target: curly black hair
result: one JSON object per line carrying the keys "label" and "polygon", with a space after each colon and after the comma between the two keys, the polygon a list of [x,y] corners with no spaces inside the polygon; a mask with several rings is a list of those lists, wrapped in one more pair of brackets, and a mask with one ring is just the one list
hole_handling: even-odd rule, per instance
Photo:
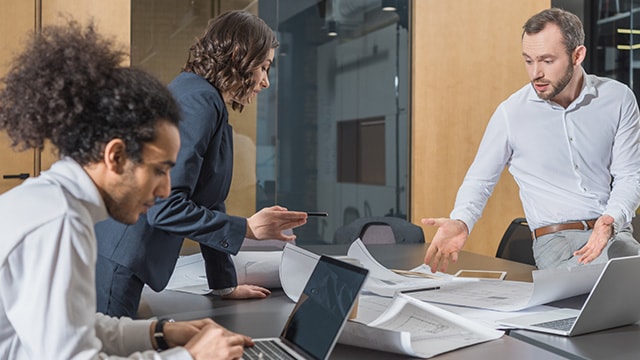
{"label": "curly black hair", "polygon": [[[277,48],[279,44],[273,31],[264,21],[257,16],[246,11],[235,10],[224,13],[209,21],[208,27],[190,48],[188,59],[182,71],[192,72],[204,78],[221,92],[230,92],[236,99],[244,99],[251,95],[256,84],[252,77],[254,70],[260,68],[269,55],[269,50]],[[243,104],[233,101],[231,105],[233,110],[243,111]]]}
{"label": "curly black hair", "polygon": [[69,156],[82,165],[100,161],[106,144],[114,138],[120,138],[125,142],[128,155],[133,162],[141,162],[142,144],[155,140],[155,129],[158,121],[167,121],[177,126],[179,119],[179,111],[171,94],[161,82],[144,71],[121,66],[127,54],[115,47],[113,41],[100,35],[92,23],[84,27],[70,19],[66,25],[44,27],[42,32],[31,37],[24,51],[15,58],[8,73],[2,80],[4,87],[0,92],[0,130],[6,130],[12,141],[12,146],[22,150],[33,147],[42,150],[47,139],[56,146],[60,156]]}

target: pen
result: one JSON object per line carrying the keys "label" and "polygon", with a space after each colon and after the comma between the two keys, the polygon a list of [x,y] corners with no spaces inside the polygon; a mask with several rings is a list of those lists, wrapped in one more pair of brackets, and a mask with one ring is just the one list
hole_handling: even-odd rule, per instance
{"label": "pen", "polygon": [[305,213],[309,216],[314,216],[327,217],[328,215],[328,213],[326,212],[307,212]]}
{"label": "pen", "polygon": [[406,290],[399,291],[402,293],[407,293],[420,292],[425,291],[436,290],[440,289],[440,286],[436,286],[432,287],[422,288]]}

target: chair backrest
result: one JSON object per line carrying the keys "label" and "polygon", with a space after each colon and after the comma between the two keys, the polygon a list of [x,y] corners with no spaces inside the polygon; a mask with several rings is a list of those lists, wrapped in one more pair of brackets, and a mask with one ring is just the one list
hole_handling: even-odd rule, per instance
{"label": "chair backrest", "polygon": [[391,226],[384,224],[368,224],[362,231],[360,237],[363,243],[368,244],[391,244],[396,243],[396,240],[392,230]]}
{"label": "chair backrest", "polygon": [[516,218],[510,223],[501,240],[496,253],[496,257],[532,265],[536,265],[533,255],[531,231],[525,218]]}
{"label": "chair backrest", "polygon": [[348,206],[344,209],[343,214],[343,221],[342,226],[349,224],[360,217],[360,215],[359,211],[356,207],[350,206]]}
{"label": "chair backrest", "polygon": [[640,215],[635,215],[632,219],[631,223],[632,229],[632,233],[634,238],[638,241],[640,241]]}
{"label": "chair backrest", "polygon": [[393,217],[363,217],[355,220],[348,224],[337,229],[334,235],[334,243],[340,244],[353,242],[356,238],[360,238],[365,244],[411,243],[425,243],[424,234],[421,227],[411,223],[401,218]]}

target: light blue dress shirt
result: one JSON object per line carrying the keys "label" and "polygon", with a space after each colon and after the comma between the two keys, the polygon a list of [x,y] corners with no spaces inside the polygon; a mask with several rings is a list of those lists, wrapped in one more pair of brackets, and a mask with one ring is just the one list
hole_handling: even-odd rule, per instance
{"label": "light blue dress shirt", "polygon": [[539,98],[530,84],[524,86],[499,105],[489,122],[475,158],[458,192],[454,208],[449,217],[464,221],[471,232],[506,165],[520,188],[519,193],[529,226],[533,229],[550,224],[597,218],[606,213],[615,219],[615,228],[620,229],[630,222],[640,202],[640,130],[638,106],[633,93],[627,86],[615,80],[589,75],[584,73],[583,87],[578,97],[566,109],[559,105]]}

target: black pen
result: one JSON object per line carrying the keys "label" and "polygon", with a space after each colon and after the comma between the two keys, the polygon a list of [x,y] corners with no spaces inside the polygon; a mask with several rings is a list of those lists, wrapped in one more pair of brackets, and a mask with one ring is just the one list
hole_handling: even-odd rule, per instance
{"label": "black pen", "polygon": [[307,212],[305,213],[309,216],[314,216],[327,217],[328,215],[328,213],[326,212]]}
{"label": "black pen", "polygon": [[422,288],[406,290],[399,291],[402,293],[407,293],[420,292],[425,291],[436,290],[440,289],[440,286],[436,286],[432,287]]}

